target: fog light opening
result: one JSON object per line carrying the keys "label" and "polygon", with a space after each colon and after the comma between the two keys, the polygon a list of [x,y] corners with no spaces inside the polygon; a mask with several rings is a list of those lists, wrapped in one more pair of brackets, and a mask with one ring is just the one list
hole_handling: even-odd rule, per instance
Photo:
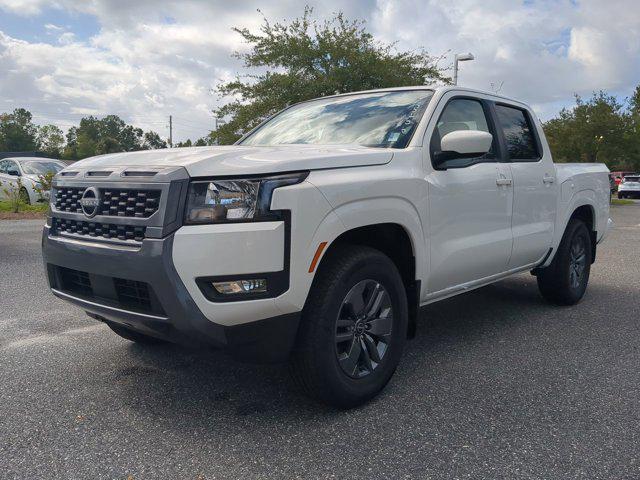
{"label": "fog light opening", "polygon": [[223,295],[250,294],[249,293],[267,293],[267,283],[266,279],[243,279],[241,280],[236,280],[220,282],[212,282],[214,289],[219,293]]}

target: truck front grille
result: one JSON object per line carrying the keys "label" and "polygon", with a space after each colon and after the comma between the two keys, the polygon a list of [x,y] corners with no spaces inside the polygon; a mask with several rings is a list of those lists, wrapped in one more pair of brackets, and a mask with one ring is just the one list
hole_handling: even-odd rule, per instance
{"label": "truck front grille", "polygon": [[128,241],[140,243],[145,237],[146,227],[142,226],[122,225],[56,218],[52,218],[52,234],[59,234],[76,235],[85,238],[98,238],[112,240]]}
{"label": "truck front grille", "polygon": [[[147,218],[154,214],[159,208],[161,191],[152,189],[99,188],[101,202],[97,215],[126,217]],[[55,207],[57,211],[76,213],[82,213],[80,201],[86,187],[57,187],[55,191]]]}

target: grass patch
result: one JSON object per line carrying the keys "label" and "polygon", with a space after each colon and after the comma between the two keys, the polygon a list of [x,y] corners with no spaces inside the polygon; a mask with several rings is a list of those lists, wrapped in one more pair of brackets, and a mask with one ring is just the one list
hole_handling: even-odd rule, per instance
{"label": "grass patch", "polygon": [[635,203],[633,200],[627,199],[621,199],[613,198],[611,202],[612,205],[631,205]]}
{"label": "grass patch", "polygon": [[37,203],[32,205],[22,204],[20,205],[18,214],[13,212],[13,206],[10,202],[4,201],[0,201],[0,219],[23,219],[44,218],[48,208],[48,202]]}
{"label": "grass patch", "polygon": [[[21,212],[39,212],[46,213],[48,207],[48,203],[44,202],[40,202],[34,205],[28,204],[21,204],[19,210]],[[0,212],[12,212],[13,208],[10,202],[0,201]]]}

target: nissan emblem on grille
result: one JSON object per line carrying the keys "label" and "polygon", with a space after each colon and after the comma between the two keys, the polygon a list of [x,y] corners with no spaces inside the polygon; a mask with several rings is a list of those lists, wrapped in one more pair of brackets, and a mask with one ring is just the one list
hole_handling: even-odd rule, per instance
{"label": "nissan emblem on grille", "polygon": [[98,189],[94,187],[88,187],[84,192],[80,200],[81,209],[86,217],[91,218],[95,216],[98,212],[98,209],[100,202]]}

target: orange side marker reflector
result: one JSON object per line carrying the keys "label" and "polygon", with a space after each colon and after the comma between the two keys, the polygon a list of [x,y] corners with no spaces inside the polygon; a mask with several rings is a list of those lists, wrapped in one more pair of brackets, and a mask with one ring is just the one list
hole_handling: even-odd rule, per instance
{"label": "orange side marker reflector", "polygon": [[319,244],[312,261],[309,268],[309,273],[313,273],[316,267],[317,263],[321,256],[323,251],[327,244],[327,242],[326,241]]}

